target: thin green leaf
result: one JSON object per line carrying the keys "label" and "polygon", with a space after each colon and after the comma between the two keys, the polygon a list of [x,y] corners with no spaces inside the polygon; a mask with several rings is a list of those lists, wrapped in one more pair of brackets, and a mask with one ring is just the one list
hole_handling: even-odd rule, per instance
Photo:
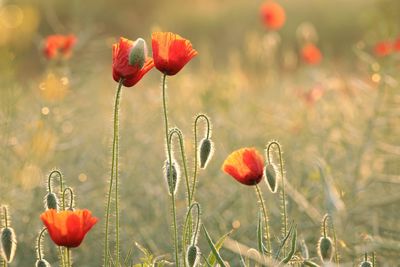
{"label": "thin green leaf", "polygon": [[[234,230],[231,230],[220,238],[215,244],[216,250],[219,252],[223,244],[226,239],[233,231]],[[216,258],[212,252],[209,253],[208,260],[209,262],[213,267],[216,263]]]}
{"label": "thin green leaf", "polygon": [[294,229],[292,236],[291,243],[291,248],[288,254],[281,262],[281,263],[285,263],[285,264],[289,262],[292,258],[296,250],[297,238],[297,227],[295,224]]}
{"label": "thin green leaf", "polygon": [[[203,229],[208,243],[216,259],[221,266],[222,267],[226,267],[226,266],[218,251],[215,246],[204,225],[202,225],[202,229]],[[222,244],[221,245],[222,247]]]}

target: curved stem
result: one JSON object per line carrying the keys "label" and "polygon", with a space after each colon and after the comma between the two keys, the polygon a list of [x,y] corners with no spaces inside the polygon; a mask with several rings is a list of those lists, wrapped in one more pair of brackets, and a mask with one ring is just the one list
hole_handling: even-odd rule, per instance
{"label": "curved stem", "polygon": [[[171,150],[168,132],[169,134],[168,116],[167,112],[166,91],[166,74],[163,74],[162,79],[162,90],[163,108],[165,127],[165,134],[167,149],[169,168],[169,177],[167,177],[168,181],[172,179],[172,161]],[[176,266],[179,266],[179,260],[178,253],[179,249],[177,227],[176,216],[175,197],[175,193],[174,190],[171,194],[172,209],[173,217],[174,244],[175,262]]]}
{"label": "curved stem", "polygon": [[109,242],[108,238],[109,232],[109,224],[110,218],[111,200],[112,190],[114,179],[114,174],[115,174],[116,186],[116,192],[115,190],[116,196],[116,260],[119,265],[119,220],[118,197],[118,186],[117,173],[115,173],[116,165],[116,158],[118,151],[117,146],[118,148],[118,134],[119,112],[119,105],[123,79],[121,78],[118,86],[115,98],[114,111],[114,125],[113,136],[112,157],[112,161],[110,178],[108,194],[107,200],[105,230],[104,258],[104,267],[108,266],[109,258]]}
{"label": "curved stem", "polygon": [[5,228],[8,228],[8,210],[6,206],[3,206],[3,210],[4,222]]}
{"label": "curved stem", "polygon": [[39,260],[42,260],[41,245],[41,240],[43,235],[46,230],[47,232],[47,228],[43,228],[39,234],[37,241],[37,255]]}
{"label": "curved stem", "polygon": [[210,121],[208,117],[204,114],[200,114],[196,116],[194,124],[194,131],[193,129],[194,135],[194,152],[195,156],[194,163],[194,167],[193,180],[191,194],[191,199],[189,199],[189,203],[193,202],[194,197],[196,184],[197,180],[198,164],[198,154],[197,129],[199,119],[203,119],[205,120],[207,125],[206,136],[207,140],[210,137],[211,131]]}
{"label": "curved stem", "polygon": [[172,138],[174,134],[178,136],[180,147],[181,155],[183,163],[185,176],[186,188],[188,196],[188,207],[190,207],[190,200],[191,198],[189,180],[187,164],[186,156],[184,146],[183,137],[182,133],[178,128],[174,128],[169,131],[169,147],[172,147]]}
{"label": "curved stem", "polygon": [[187,233],[186,229],[188,229],[188,224],[191,223],[192,218],[191,215],[192,210],[195,205],[197,209],[197,213],[196,228],[195,233],[192,238],[192,245],[195,245],[197,238],[198,232],[200,225],[200,217],[201,213],[200,204],[196,202],[195,201],[189,208],[187,212],[184,224],[182,241],[183,251],[182,249],[183,255],[184,266],[186,266],[186,252],[185,247],[187,243]]}
{"label": "curved stem", "polygon": [[65,197],[66,191],[68,191],[70,195],[70,199],[69,208],[72,209],[73,209],[74,199],[74,194],[72,188],[68,187],[66,187],[63,192],[62,196],[63,202],[65,201]]}
{"label": "curved stem", "polygon": [[[62,173],[58,170],[52,170],[48,177],[48,190],[50,194],[52,192],[51,179],[52,179],[54,174],[57,174],[60,180],[60,191],[62,194],[63,190],[63,177]],[[65,203],[66,202],[62,201],[62,210],[66,209],[65,208]]]}
{"label": "curved stem", "polygon": [[271,148],[274,144],[278,149],[279,155],[280,168],[280,172],[282,181],[282,197],[283,215],[283,236],[286,236],[287,234],[288,229],[287,220],[286,199],[284,176],[283,163],[283,159],[282,154],[281,147],[279,143],[275,141],[273,141],[268,144],[267,149],[267,153],[268,163],[270,164],[272,163],[271,158]]}
{"label": "curved stem", "polygon": [[267,243],[267,248],[269,254],[270,252],[272,256],[271,243],[269,229],[269,223],[266,206],[265,205],[264,199],[263,199],[261,191],[257,183],[255,186],[258,199],[263,213],[265,228],[265,235]]}
{"label": "curved stem", "polygon": [[326,223],[327,225],[327,220],[329,216],[327,213],[324,217],[323,224],[323,237],[325,238],[327,237],[327,233],[326,229],[327,227]]}

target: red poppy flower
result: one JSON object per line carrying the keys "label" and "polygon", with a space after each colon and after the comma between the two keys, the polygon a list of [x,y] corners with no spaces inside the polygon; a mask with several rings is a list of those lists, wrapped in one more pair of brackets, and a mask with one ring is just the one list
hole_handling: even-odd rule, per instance
{"label": "red poppy flower", "polygon": [[222,168],[224,172],[230,175],[234,178],[239,182],[246,185],[253,185],[258,184],[261,180],[263,176],[264,161],[262,156],[258,152],[255,148],[242,148],[231,153],[226,159],[223,164]]}
{"label": "red poppy flower", "polygon": [[44,46],[43,51],[46,58],[51,59],[55,58],[56,57],[61,53],[64,57],[68,57],[72,54],[72,50],[77,40],[77,38],[72,34],[66,36],[64,35],[60,35],[56,34],[58,35],[51,35],[47,37],[44,43]]}
{"label": "red poppy flower", "polygon": [[[113,77],[116,82],[119,82],[122,77],[123,79],[123,85],[127,87],[131,87],[135,85],[147,72],[153,68],[154,64],[153,59],[147,56],[147,49],[143,39],[139,38],[135,41],[132,41],[125,38],[121,37],[118,43],[114,44],[112,48],[112,54],[113,62],[112,66],[113,70]],[[131,52],[139,45],[143,45],[140,51],[134,51],[142,54],[136,56],[141,57],[134,62],[130,61]]]}
{"label": "red poppy flower", "polygon": [[50,236],[54,243],[60,246],[68,247],[70,248],[79,246],[87,233],[96,223],[98,219],[92,216],[90,211],[85,209],[72,211],[69,210],[57,212],[55,209],[50,209],[43,213],[42,213],[40,217],[47,229]]}
{"label": "red poppy flower", "polygon": [[183,38],[177,34],[169,32],[156,32],[152,34],[152,47],[155,66],[159,71],[165,74],[170,76],[174,75],[180,71],[191,59],[197,55],[197,51],[192,48],[192,43],[188,40]]}
{"label": "red poppy flower", "polygon": [[272,1],[268,1],[261,6],[260,11],[262,20],[264,24],[268,29],[277,30],[281,28],[284,24],[286,19],[285,10],[278,4]]}
{"label": "red poppy flower", "polygon": [[320,63],[322,59],[322,55],[319,49],[313,44],[309,43],[304,46],[301,51],[301,56],[304,61],[308,64],[313,65],[319,64]]}
{"label": "red poppy flower", "polygon": [[386,41],[382,41],[380,42],[379,42],[375,45],[374,50],[375,55],[381,57],[389,55],[392,51],[392,44],[390,42]]}

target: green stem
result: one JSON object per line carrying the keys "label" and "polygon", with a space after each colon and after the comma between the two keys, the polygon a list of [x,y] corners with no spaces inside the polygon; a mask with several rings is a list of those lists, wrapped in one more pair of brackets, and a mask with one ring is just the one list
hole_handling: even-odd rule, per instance
{"label": "green stem", "polygon": [[[287,234],[288,229],[287,216],[286,201],[285,182],[283,164],[283,159],[282,154],[281,147],[279,143],[275,141],[273,141],[268,144],[267,149],[267,153],[268,163],[270,164],[272,163],[271,158],[271,148],[274,144],[278,149],[280,166],[280,171],[282,183],[282,197],[283,221],[283,236],[284,238]],[[286,254],[286,250],[284,247],[283,252],[284,256]]]}
{"label": "green stem", "polygon": [[[169,171],[170,176],[172,175],[172,161],[171,150],[168,133],[169,133],[168,117],[167,112],[166,91],[166,75],[165,73],[162,77],[162,90],[163,108],[165,127],[165,135],[167,147],[168,161],[170,170]],[[175,193],[174,190],[171,194],[172,209],[173,215],[173,222],[174,240],[174,244],[175,262],[176,266],[179,266],[179,262],[178,251],[179,251],[177,227],[176,216],[175,197]],[[170,181],[173,177],[167,177]]]}
{"label": "green stem", "polygon": [[265,235],[267,243],[267,247],[268,253],[270,253],[272,256],[271,243],[269,229],[269,223],[266,206],[265,205],[264,199],[263,199],[261,191],[257,183],[255,186],[257,195],[263,214],[264,221],[265,227]]}
{"label": "green stem", "polygon": [[[192,218],[191,214],[193,207],[197,207],[197,212],[196,229],[191,241],[192,245],[196,244],[198,232],[200,224],[200,219],[201,213],[200,204],[196,202],[194,202],[189,208],[187,212],[185,220],[183,229],[182,244],[183,247],[182,252],[184,266],[186,266],[186,250],[185,248],[187,243],[187,232],[189,232],[185,230],[189,228],[189,222],[191,225]],[[191,234],[191,230],[190,228],[189,234]]]}
{"label": "green stem", "polygon": [[[114,126],[113,135],[112,158],[112,163],[107,201],[106,213],[105,232],[104,255],[104,267],[108,266],[109,258],[109,238],[108,240],[109,232],[110,211],[111,207],[111,198],[114,179],[115,169],[117,170],[117,167],[115,167],[117,160],[115,159],[117,155],[118,151],[117,146],[118,148],[118,130],[119,108],[120,98],[122,86],[123,79],[121,78],[118,86],[115,98],[114,113]],[[116,260],[119,264],[119,220],[118,197],[118,188],[117,183],[118,185],[117,175],[115,175],[116,185],[116,246]]]}
{"label": "green stem", "polygon": [[191,194],[191,199],[189,199],[189,206],[193,200],[194,202],[194,197],[196,184],[197,180],[198,164],[198,153],[197,130],[198,120],[202,118],[206,121],[207,125],[206,138],[208,139],[210,135],[211,128],[210,126],[210,122],[208,118],[205,114],[200,114],[196,117],[194,125],[194,151],[195,156],[194,163],[194,167],[193,180]]}
{"label": "green stem", "polygon": [[68,267],[72,267],[71,257],[71,253],[70,248],[66,248],[66,252],[67,256]]}
{"label": "green stem", "polygon": [[[54,174],[57,174],[59,176],[60,182],[60,191],[62,194],[63,190],[63,177],[62,173],[58,170],[54,170],[49,174],[48,179],[48,192],[50,193],[52,192],[51,179],[52,179]],[[65,202],[66,201],[62,200],[62,210],[66,209],[65,208]]]}
{"label": "green stem", "polygon": [[172,147],[172,138],[174,134],[178,136],[180,148],[181,155],[184,168],[185,180],[186,184],[186,188],[188,196],[188,208],[190,207],[191,203],[190,201],[191,197],[190,191],[189,178],[187,165],[187,161],[184,147],[183,136],[181,131],[177,128],[174,128],[169,131],[169,146]]}
{"label": "green stem", "polygon": [[42,260],[41,245],[41,240],[43,235],[46,230],[47,232],[47,228],[43,228],[39,234],[37,241],[37,256],[39,260]]}
{"label": "green stem", "polygon": [[67,191],[69,192],[70,196],[69,208],[72,209],[73,209],[74,205],[74,195],[73,191],[71,187],[66,187],[63,192],[62,195],[62,199],[64,203],[65,201],[65,196]]}
{"label": "green stem", "polygon": [[62,247],[58,247],[58,251],[60,260],[61,262],[61,266],[64,267],[65,265],[64,257],[64,253]]}

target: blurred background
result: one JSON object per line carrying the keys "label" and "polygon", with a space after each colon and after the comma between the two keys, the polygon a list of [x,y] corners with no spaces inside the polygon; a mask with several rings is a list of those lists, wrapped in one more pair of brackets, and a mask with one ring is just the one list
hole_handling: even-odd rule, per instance
{"label": "blurred background", "polygon": [[[59,168],[65,175],[66,183],[75,189],[77,207],[90,209],[100,220],[80,247],[73,251],[75,266],[100,266],[102,258],[105,197],[110,170],[113,101],[117,85],[111,74],[111,47],[121,35],[132,40],[143,37],[151,49],[151,32],[157,30],[176,32],[190,40],[199,54],[178,75],[168,78],[168,92],[170,123],[183,131],[190,165],[193,166],[193,119],[196,113],[205,112],[212,119],[215,154],[206,170],[200,172],[197,196],[203,210],[202,220],[215,240],[234,228],[231,239],[249,247],[256,247],[257,201],[253,188],[239,184],[221,171],[222,162],[231,151],[246,146],[253,146],[262,152],[269,140],[278,139],[283,146],[288,192],[288,217],[298,223],[299,237],[307,242],[312,257],[316,257],[316,244],[320,236],[320,221],[325,213],[330,213],[334,220],[341,262],[353,266],[359,264],[365,251],[376,251],[378,266],[397,266],[400,253],[399,193],[400,185],[400,97],[399,86],[400,54],[396,41],[400,36],[400,2],[396,0],[337,0],[333,1],[303,0],[276,0],[285,10],[286,20],[280,29],[272,29],[261,20],[260,7],[265,2],[240,0],[104,1],[0,0],[0,203],[9,205],[12,224],[18,236],[17,254],[12,266],[33,266],[35,261],[35,238],[42,226],[39,216],[42,211],[47,176],[52,169]],[[132,88],[124,88],[121,109],[121,221],[124,256],[133,247],[134,262],[144,255],[134,245],[135,241],[155,254],[171,259],[170,207],[162,169],[164,161],[164,133],[161,102],[160,73],[154,69]],[[47,59],[43,52],[45,38],[53,34],[75,34],[77,42],[69,56]],[[269,210],[272,230],[278,235],[280,224],[279,196],[270,194],[266,185],[261,184]],[[47,261],[56,265],[57,251],[46,236],[44,244]],[[184,184],[180,185],[177,205],[180,224],[185,211]],[[238,266],[240,256],[228,249],[221,249],[222,256],[234,266]],[[209,250],[202,236],[199,241],[203,252],[206,256]],[[309,54],[305,48],[309,43],[314,47]]]}

